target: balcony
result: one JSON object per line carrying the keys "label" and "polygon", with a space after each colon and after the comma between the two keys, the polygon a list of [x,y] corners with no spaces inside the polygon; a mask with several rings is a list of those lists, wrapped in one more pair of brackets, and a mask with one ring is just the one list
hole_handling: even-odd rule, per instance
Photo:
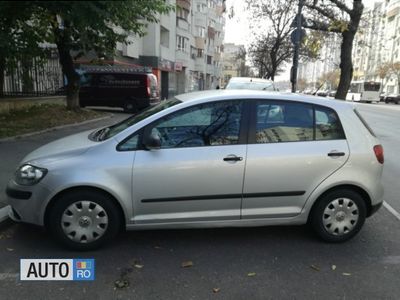
{"label": "balcony", "polygon": [[205,38],[197,37],[195,37],[195,47],[199,49],[205,49],[205,40],[206,42]]}
{"label": "balcony", "polygon": [[189,0],[177,0],[176,3],[176,5],[180,7],[190,11],[191,1]]}
{"label": "balcony", "polygon": [[188,21],[182,18],[177,17],[176,20],[176,24],[177,28],[179,28],[186,31],[189,31],[189,25]]}
{"label": "balcony", "polygon": [[176,61],[181,62],[182,62],[183,66],[187,67],[190,59],[190,54],[187,52],[182,51],[180,50],[176,50]]}

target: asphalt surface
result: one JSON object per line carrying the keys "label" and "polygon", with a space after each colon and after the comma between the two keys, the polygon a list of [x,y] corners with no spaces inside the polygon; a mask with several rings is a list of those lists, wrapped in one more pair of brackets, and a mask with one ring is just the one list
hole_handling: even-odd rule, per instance
{"label": "asphalt surface", "polygon": [[[400,221],[384,207],[375,215],[368,219],[362,231],[352,240],[342,244],[328,244],[318,241],[306,225],[295,227],[235,228],[198,230],[158,230],[124,233],[107,246],[97,251],[81,253],[66,250],[54,242],[44,229],[22,224],[15,224],[0,229],[0,299],[235,299],[400,299]],[[398,193],[400,165],[396,157],[400,144],[399,130],[400,126],[400,106],[374,104],[360,106],[360,110],[381,139],[384,146],[386,160],[384,177],[385,199],[392,207],[399,209]],[[19,280],[19,262],[20,258],[94,258],[96,262],[96,280],[91,282],[23,282]],[[8,166],[8,160],[18,162],[25,154],[34,148],[53,139],[85,128],[74,128],[67,132],[51,133],[19,141],[0,143],[0,155],[6,158],[8,171],[1,170],[1,179],[10,177],[15,167]],[[193,262],[192,267],[182,268],[182,262]],[[119,289],[114,285],[117,280],[126,284]]]}

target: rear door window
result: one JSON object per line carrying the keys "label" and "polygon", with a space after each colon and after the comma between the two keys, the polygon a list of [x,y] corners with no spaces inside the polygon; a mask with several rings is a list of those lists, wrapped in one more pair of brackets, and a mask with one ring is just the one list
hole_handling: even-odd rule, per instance
{"label": "rear door window", "polygon": [[345,135],[337,113],[333,110],[329,108],[305,103],[291,102],[258,101],[256,104],[256,114],[255,143],[267,143],[294,142],[320,140],[330,140],[345,139]]}
{"label": "rear door window", "polygon": [[313,109],[311,105],[306,104],[285,102],[280,103],[264,102],[257,102],[257,115],[256,138],[256,143],[265,143],[288,142],[304,141],[313,140]]}

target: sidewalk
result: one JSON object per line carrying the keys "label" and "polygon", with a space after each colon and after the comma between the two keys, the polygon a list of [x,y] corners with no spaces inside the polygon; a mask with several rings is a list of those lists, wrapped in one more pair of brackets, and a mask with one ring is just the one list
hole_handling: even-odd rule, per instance
{"label": "sidewalk", "polygon": [[38,134],[31,134],[20,138],[4,140],[0,141],[0,155],[1,159],[0,178],[0,223],[5,220],[8,212],[8,206],[6,202],[6,198],[5,189],[8,182],[12,176],[19,163],[28,153],[45,144],[60,138],[79,132],[104,126],[118,122],[128,117],[129,115],[121,113],[115,113],[109,117],[103,118],[103,119],[91,122],[84,122],[80,124],[74,124],[62,126],[52,130]]}

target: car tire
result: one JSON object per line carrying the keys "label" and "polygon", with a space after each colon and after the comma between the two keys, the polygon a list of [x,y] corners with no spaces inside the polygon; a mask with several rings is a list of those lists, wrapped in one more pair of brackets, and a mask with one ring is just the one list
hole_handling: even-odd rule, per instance
{"label": "car tire", "polygon": [[100,192],[88,190],[77,190],[65,194],[58,198],[49,211],[49,217],[48,228],[55,238],[70,249],[83,251],[96,249],[109,240],[115,237],[121,228],[121,217],[117,208],[110,196]]}
{"label": "car tire", "polygon": [[321,197],[312,209],[310,216],[310,223],[316,234],[323,240],[327,242],[338,243],[346,241],[352,238],[361,230],[366,218],[366,204],[362,197],[356,191],[345,189],[340,189],[329,192]]}

